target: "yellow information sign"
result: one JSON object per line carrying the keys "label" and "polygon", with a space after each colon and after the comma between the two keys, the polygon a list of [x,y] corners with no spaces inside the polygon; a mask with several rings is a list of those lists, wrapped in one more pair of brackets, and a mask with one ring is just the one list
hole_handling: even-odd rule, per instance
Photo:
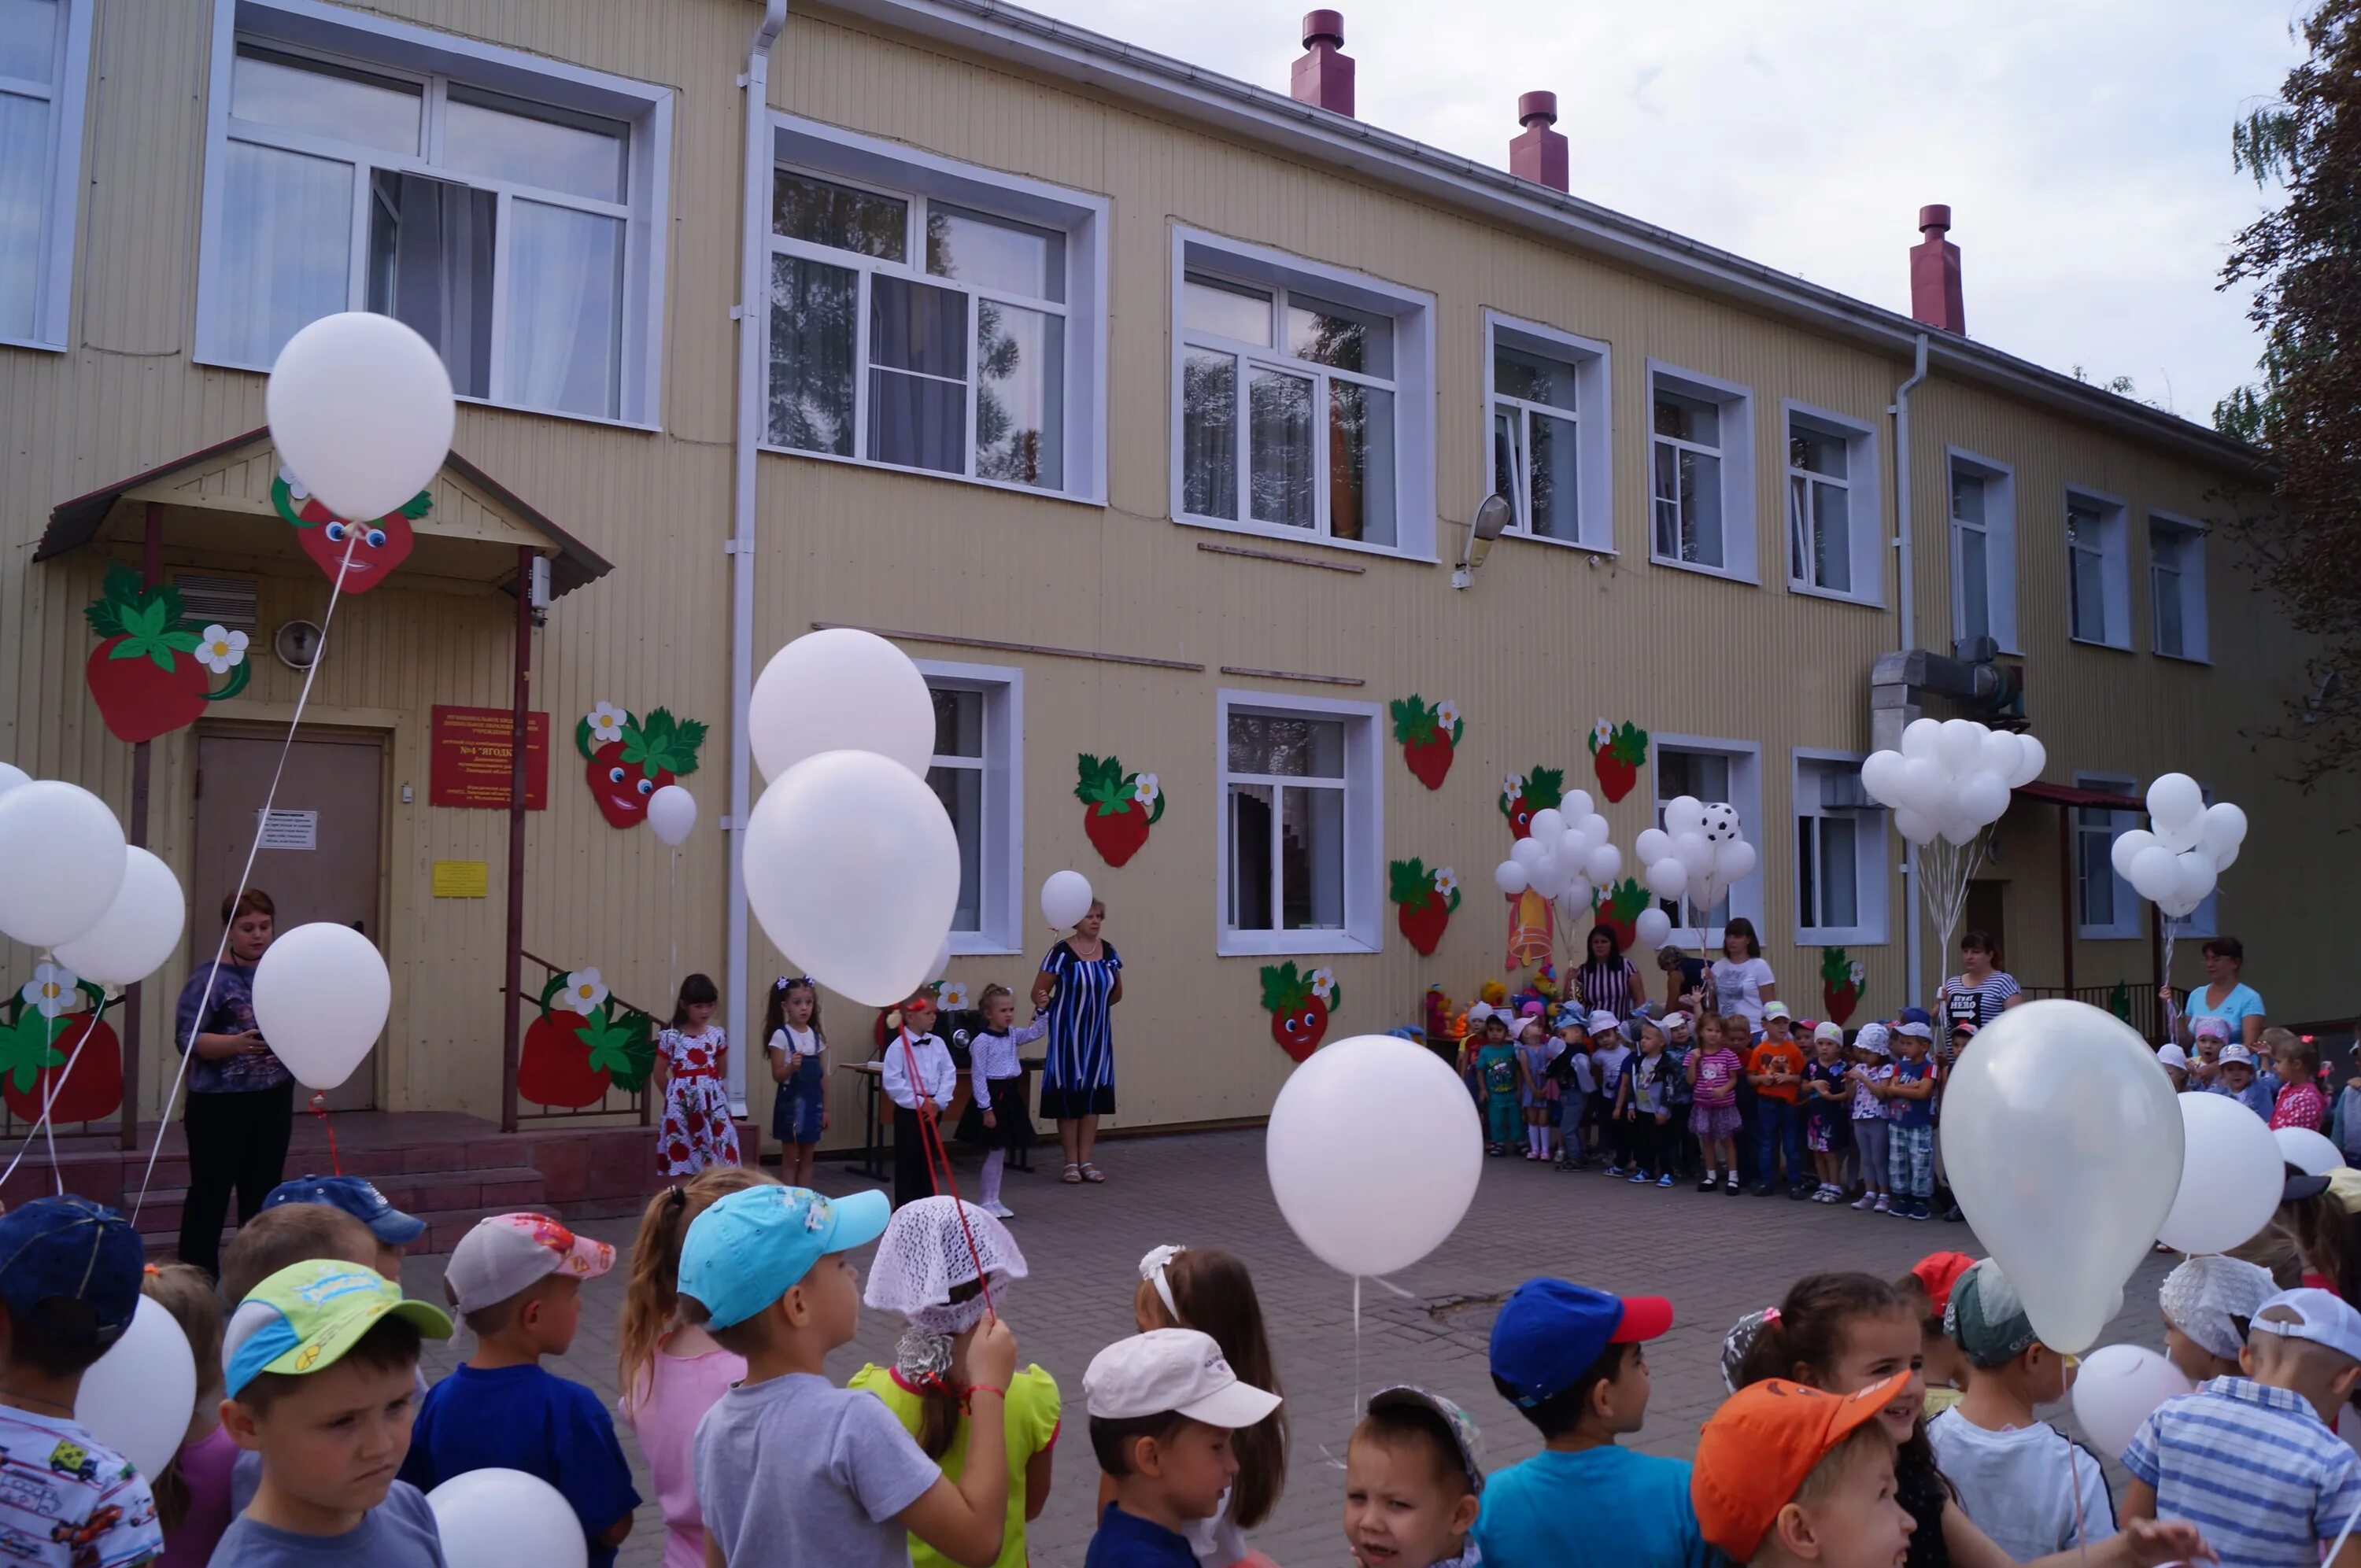
{"label": "yellow information sign", "polygon": [[438,898],[483,898],[488,896],[489,885],[488,862],[480,861],[438,861],[432,863],[432,896]]}

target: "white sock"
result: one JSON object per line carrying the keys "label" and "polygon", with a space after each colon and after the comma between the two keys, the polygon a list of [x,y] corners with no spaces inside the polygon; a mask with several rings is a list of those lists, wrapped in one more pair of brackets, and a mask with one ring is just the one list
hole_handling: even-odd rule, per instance
{"label": "white sock", "polygon": [[1533,1150],[1537,1157],[1547,1156],[1546,1130],[1537,1124],[1529,1130],[1529,1140]]}
{"label": "white sock", "polygon": [[1005,1151],[995,1147],[985,1153],[982,1167],[979,1195],[980,1206],[989,1209],[999,1201]]}

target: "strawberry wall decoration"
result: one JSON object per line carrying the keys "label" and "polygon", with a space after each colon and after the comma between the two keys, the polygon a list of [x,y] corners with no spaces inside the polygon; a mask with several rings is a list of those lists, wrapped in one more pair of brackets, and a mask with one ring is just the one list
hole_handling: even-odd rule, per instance
{"label": "strawberry wall decoration", "polygon": [[1389,898],[1398,907],[1397,921],[1400,931],[1421,956],[1432,956],[1440,943],[1451,914],[1459,906],[1460,897],[1455,871],[1449,867],[1438,867],[1430,872],[1421,859],[1389,861]]}
{"label": "strawberry wall decoration", "polygon": [[[148,740],[191,724],[202,715],[206,703],[234,697],[246,688],[252,674],[245,660],[248,635],[214,624],[198,629],[188,625],[180,591],[169,583],[148,587],[139,572],[117,563],[109,566],[101,598],[86,608],[85,618],[101,641],[85,663],[86,683],[111,733],[129,744]],[[209,689],[208,673],[229,677],[220,687]]]}
{"label": "strawberry wall decoration", "polygon": [[[11,1003],[15,1016],[0,1032],[0,1095],[19,1121],[37,1122],[51,1094],[50,1117],[53,1124],[72,1124],[113,1116],[122,1101],[121,1047],[116,1032],[102,1018],[106,1001],[103,989],[54,964],[42,963]],[[55,1089],[71,1055],[80,1055],[71,1077]]]}
{"label": "strawberry wall decoration", "polygon": [[1828,1019],[1839,1025],[1846,1023],[1857,1006],[1865,983],[1865,968],[1859,960],[1850,960],[1843,948],[1824,948],[1820,970],[1824,1008]]}
{"label": "strawberry wall decoration", "polygon": [[1633,787],[1639,768],[1646,762],[1648,734],[1627,720],[1619,727],[1603,718],[1598,720],[1588,740],[1596,777],[1608,802],[1620,802]]}
{"label": "strawberry wall decoration", "polygon": [[412,520],[425,516],[432,507],[432,494],[423,490],[398,510],[356,529],[354,522],[335,516],[283,466],[273,481],[270,499],[280,516],[297,530],[297,543],[332,584],[344,570],[343,593],[365,594],[390,575],[411,554],[415,544]]}
{"label": "strawberry wall decoration", "polygon": [[1530,837],[1532,817],[1538,810],[1557,808],[1563,802],[1564,771],[1536,766],[1529,774],[1509,774],[1498,801],[1500,812],[1508,818],[1514,837],[1520,840]]}
{"label": "strawberry wall decoration", "polygon": [[1262,1004],[1271,1016],[1271,1036],[1295,1062],[1304,1061],[1323,1042],[1333,1010],[1342,1004],[1341,990],[1331,970],[1321,968],[1301,975],[1293,961],[1261,968]]}
{"label": "strawberry wall decoration", "polygon": [[646,820],[649,798],[655,791],[697,770],[697,751],[708,731],[701,721],[676,719],[662,707],[650,711],[643,721],[626,709],[602,700],[577,726],[577,749],[587,762],[586,779],[600,811],[611,827],[626,830]]}
{"label": "strawberry wall decoration", "polygon": [[1637,943],[1636,923],[1639,916],[1651,905],[1652,898],[1647,890],[1634,879],[1625,878],[1605,890],[1595,907],[1596,921],[1615,933],[1620,951],[1629,954]]}
{"label": "strawberry wall decoration", "polygon": [[1155,773],[1126,773],[1118,757],[1079,753],[1076,797],[1085,804],[1085,834],[1108,865],[1120,868],[1145,844],[1153,825],[1162,817],[1165,801]]}
{"label": "strawberry wall decoration", "polygon": [[1464,734],[1464,722],[1454,701],[1446,699],[1429,706],[1418,694],[1389,703],[1395,739],[1402,745],[1404,760],[1411,773],[1431,791],[1441,788],[1454,761],[1455,746]]}
{"label": "strawberry wall decoration", "polygon": [[610,1085],[635,1092],[647,1083],[655,1058],[652,1020],[646,1013],[619,1009],[596,968],[552,976],[541,993],[539,1016],[530,1025],[522,1043],[518,1073],[518,1093],[539,1105],[579,1109],[600,1102]]}

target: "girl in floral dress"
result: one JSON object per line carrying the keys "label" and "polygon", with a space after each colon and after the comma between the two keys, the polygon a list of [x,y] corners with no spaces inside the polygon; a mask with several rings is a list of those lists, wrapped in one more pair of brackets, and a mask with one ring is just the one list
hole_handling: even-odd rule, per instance
{"label": "girl in floral dress", "polygon": [[658,1037],[655,1074],[664,1096],[664,1111],[658,1140],[659,1168],[665,1176],[694,1176],[710,1168],[740,1164],[741,1155],[728,1096],[726,1079],[728,1042],[723,1029],[710,1022],[719,997],[712,979],[694,972],[683,981],[670,1025]]}

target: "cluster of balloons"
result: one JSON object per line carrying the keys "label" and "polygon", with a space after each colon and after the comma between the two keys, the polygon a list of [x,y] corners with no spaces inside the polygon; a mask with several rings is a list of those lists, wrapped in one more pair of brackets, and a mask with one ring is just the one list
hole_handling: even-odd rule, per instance
{"label": "cluster of balloons", "polygon": [[871,1006],[890,1006],[939,974],[960,886],[956,833],[940,799],[924,780],[933,753],[935,718],[931,696],[916,664],[889,642],[869,632],[840,627],[810,633],[787,644],[772,658],[754,684],[748,714],[750,747],[768,785],[749,816],[742,854],[749,901],[770,940],[823,985]]}
{"label": "cluster of balloons", "polygon": [[35,780],[13,766],[0,762],[0,862],[10,869],[0,880],[0,933],[34,948],[46,948],[76,974],[104,985],[126,985],[143,979],[163,964],[180,943],[186,906],[177,878],[161,859],[129,843],[113,811],[95,795],[62,781]]}
{"label": "cluster of balloons", "polygon": [[1994,729],[1964,718],[1943,720],[1923,718],[1911,722],[1903,731],[1901,750],[1873,751],[1861,768],[1862,786],[1871,798],[1893,809],[1894,827],[1905,840],[1923,847],[1938,837],[1954,845],[1967,845],[2007,810],[2011,791],[2037,778],[2048,762],[2045,746],[2034,736]]}
{"label": "cluster of balloons", "polygon": [[[1693,908],[1703,911],[1718,904],[1730,889],[1753,871],[1758,860],[1756,849],[1746,839],[1737,808],[1725,802],[1706,803],[1686,795],[1665,803],[1664,828],[1645,828],[1633,844],[1649,890],[1664,900],[1686,897]],[[1652,944],[1648,928],[1636,931],[1642,945]]]}
{"label": "cluster of balloons", "polygon": [[1496,867],[1496,884],[1501,893],[1512,897],[1529,891],[1544,899],[1557,901],[1571,916],[1588,913],[1597,889],[1610,884],[1622,870],[1621,853],[1609,839],[1610,828],[1587,792],[1576,788],[1555,808],[1545,808],[1532,815],[1528,836],[1513,844],[1510,858]]}
{"label": "cluster of balloons", "polygon": [[2158,777],[2146,792],[2151,828],[2123,832],[2114,841],[2111,852],[2114,870],[2141,895],[2174,919],[2186,917],[2214,891],[2220,872],[2235,861],[2248,828],[2243,809],[2227,802],[2206,806],[2200,785],[2187,774],[2174,773]]}

